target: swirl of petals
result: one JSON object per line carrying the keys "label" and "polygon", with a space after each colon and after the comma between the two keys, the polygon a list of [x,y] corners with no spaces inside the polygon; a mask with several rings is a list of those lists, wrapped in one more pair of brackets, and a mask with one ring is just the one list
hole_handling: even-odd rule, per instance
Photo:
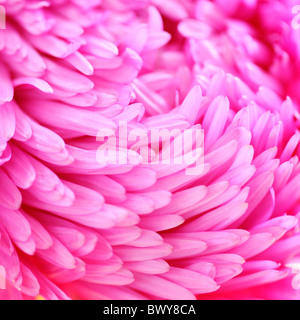
{"label": "swirl of petals", "polygon": [[[1,0],[1,13],[6,12],[5,26],[0,33],[0,299],[38,299],[55,300],[76,299],[159,300],[230,299],[300,299],[300,226],[298,219],[300,212],[300,28],[296,27],[295,0],[246,1],[206,0],[37,0]],[[119,132],[122,122],[145,138],[141,146],[157,160],[169,146],[164,142],[159,146],[150,146],[147,139],[155,129],[180,130],[175,143],[187,129],[201,129],[203,133],[203,166],[200,174],[190,175],[185,172],[196,163],[191,152],[186,155],[190,162],[186,165],[143,162],[140,154],[128,137]],[[123,163],[100,162],[98,149],[110,135],[127,144],[115,151]]]}

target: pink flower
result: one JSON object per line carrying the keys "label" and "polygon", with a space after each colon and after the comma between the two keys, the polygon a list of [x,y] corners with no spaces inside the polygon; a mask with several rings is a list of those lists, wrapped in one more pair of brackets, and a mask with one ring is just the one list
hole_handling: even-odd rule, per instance
{"label": "pink flower", "polygon": [[[300,53],[299,30],[292,26],[294,0],[247,1],[243,0],[228,1],[158,0],[54,0],[50,1],[2,0],[6,15],[6,28],[0,32],[0,278],[5,276],[5,289],[0,289],[0,299],[291,299],[298,299],[300,284],[300,231],[298,219],[300,212],[300,120],[299,109]],[[195,158],[187,152],[188,164],[176,163],[178,152],[174,138],[170,164],[146,162],[131,139],[120,131],[121,122],[126,124],[130,133],[139,132],[143,139],[139,146],[156,160],[171,146],[165,143],[153,145],[147,140],[156,129],[178,130],[180,140],[188,129],[204,131],[203,154]],[[97,152],[109,137],[119,141],[105,163]],[[186,169],[194,166],[201,157],[202,164],[199,174],[187,174]],[[123,159],[121,163],[114,163],[113,154]]]}

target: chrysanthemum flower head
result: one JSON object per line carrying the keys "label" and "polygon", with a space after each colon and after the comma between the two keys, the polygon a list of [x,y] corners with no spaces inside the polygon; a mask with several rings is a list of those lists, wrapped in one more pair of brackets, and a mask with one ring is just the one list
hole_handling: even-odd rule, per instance
{"label": "chrysanthemum flower head", "polygon": [[[126,0],[52,0],[48,1],[6,0],[0,2],[5,11],[6,19],[5,29],[0,30],[0,268],[0,298],[5,299],[195,299],[299,299],[300,233],[298,218],[300,211],[299,84],[300,56],[299,29],[295,27],[296,1],[229,1],[155,0],[132,1]],[[178,150],[181,141],[192,141],[187,149]],[[161,139],[153,143],[154,132],[161,134]]]}

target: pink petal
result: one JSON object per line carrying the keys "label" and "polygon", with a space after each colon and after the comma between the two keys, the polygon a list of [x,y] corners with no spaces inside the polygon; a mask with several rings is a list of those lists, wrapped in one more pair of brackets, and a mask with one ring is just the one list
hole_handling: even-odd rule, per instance
{"label": "pink petal", "polygon": [[0,105],[0,136],[3,140],[7,141],[11,139],[13,136],[15,132],[16,123],[16,119],[15,115],[14,110],[11,104],[7,104]]}
{"label": "pink petal", "polygon": [[142,292],[146,294],[150,294],[152,296],[161,297],[162,299],[175,300],[173,299],[180,300],[195,300],[195,296],[188,290],[179,285],[176,284],[171,281],[162,278],[158,276],[151,276],[151,278],[146,275],[136,275],[134,283],[131,284],[131,287]]}
{"label": "pink petal", "polygon": [[11,81],[9,72],[6,67],[2,64],[0,64],[0,71],[2,79],[1,81],[0,100],[0,104],[11,101],[13,99],[13,95],[14,91],[13,90],[13,86]]}
{"label": "pink petal", "polygon": [[16,210],[21,206],[22,198],[20,191],[18,189],[9,177],[5,174],[3,170],[0,170],[0,205],[4,207],[9,209]]}
{"label": "pink petal", "polygon": [[149,260],[141,261],[127,262],[126,261],[125,266],[129,268],[130,270],[145,274],[151,274],[149,275],[156,274],[162,274],[169,271],[170,267],[167,262],[161,259],[157,259],[155,260]]}
{"label": "pink petal", "polygon": [[171,253],[172,249],[171,245],[166,244],[162,244],[157,246],[144,248],[138,248],[127,246],[123,246],[115,247],[115,251],[117,255],[121,257],[124,261],[141,261],[155,259],[161,258],[167,256]]}
{"label": "pink petal", "polygon": [[190,270],[186,270],[179,268],[171,267],[169,271],[160,276],[164,278],[180,285],[191,290],[193,293],[198,294],[210,292],[217,290],[219,287],[214,280],[207,276],[203,274]]}

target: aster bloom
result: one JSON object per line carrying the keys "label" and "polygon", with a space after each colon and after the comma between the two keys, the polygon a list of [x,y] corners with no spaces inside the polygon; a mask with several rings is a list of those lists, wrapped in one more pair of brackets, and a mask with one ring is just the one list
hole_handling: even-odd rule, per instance
{"label": "aster bloom", "polygon": [[[6,28],[0,31],[0,267],[5,279],[5,288],[0,290],[1,299],[292,299],[299,299],[300,277],[300,231],[298,219],[300,211],[300,121],[299,108],[300,54],[299,29],[293,27],[293,7],[297,4],[294,0],[236,1],[178,0],[93,0],[89,1],[73,0],[1,0],[6,16]],[[188,129],[204,131],[201,174],[186,174],[186,169],[194,166],[197,159],[189,155],[191,161],[186,165],[145,162],[129,137],[120,132],[120,123],[126,123],[130,130],[139,130],[145,138],[155,129],[180,130],[179,138]],[[109,135],[127,144],[114,150],[123,163],[104,162],[97,152]],[[169,145],[152,147],[147,140],[142,144],[153,158],[158,158]]]}

